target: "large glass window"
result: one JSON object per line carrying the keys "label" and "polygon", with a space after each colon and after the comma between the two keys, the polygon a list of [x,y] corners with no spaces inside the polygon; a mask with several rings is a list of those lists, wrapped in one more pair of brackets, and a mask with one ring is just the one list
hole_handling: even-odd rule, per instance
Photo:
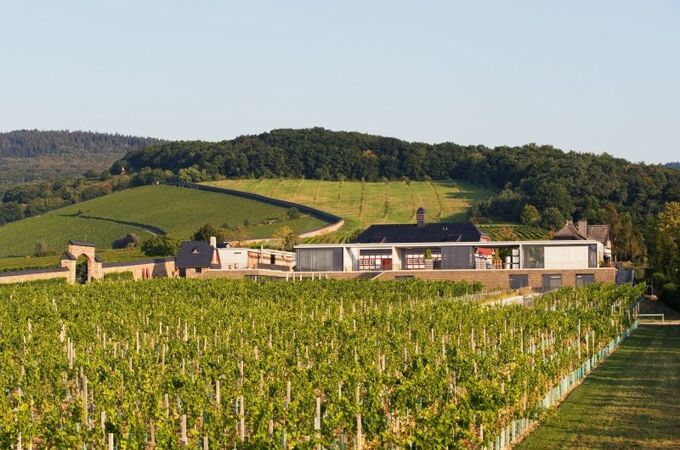
{"label": "large glass window", "polygon": [[[408,249],[404,250],[404,263],[403,267],[407,270],[425,269],[425,259],[424,254],[426,249],[422,248],[416,249]],[[436,268],[441,260],[441,248],[429,248],[432,255],[433,264]]]}
{"label": "large glass window", "polygon": [[544,246],[524,246],[523,268],[527,269],[544,268],[545,262],[544,250]]}
{"label": "large glass window", "polygon": [[343,271],[343,265],[342,248],[321,248],[317,249],[297,249],[296,271]]}
{"label": "large glass window", "polygon": [[359,270],[366,271],[371,271],[392,270],[392,249],[367,249],[365,250],[360,250],[359,263]]}

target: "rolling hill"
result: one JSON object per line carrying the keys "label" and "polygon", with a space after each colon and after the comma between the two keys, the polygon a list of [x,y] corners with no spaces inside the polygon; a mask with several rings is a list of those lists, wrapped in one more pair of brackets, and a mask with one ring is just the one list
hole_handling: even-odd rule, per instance
{"label": "rolling hill", "polygon": [[95,242],[102,249],[111,248],[114,241],[131,232],[143,238],[156,233],[168,233],[186,239],[202,225],[208,223],[218,226],[225,224],[233,226],[244,225],[250,238],[269,237],[279,228],[285,225],[300,233],[323,227],[327,222],[305,215],[292,220],[286,216],[287,209],[262,202],[224,194],[160,185],[129,189],[48,212],[44,215],[21,220],[0,227],[0,257],[31,255],[38,240],[44,240],[50,249],[61,252],[69,238]]}

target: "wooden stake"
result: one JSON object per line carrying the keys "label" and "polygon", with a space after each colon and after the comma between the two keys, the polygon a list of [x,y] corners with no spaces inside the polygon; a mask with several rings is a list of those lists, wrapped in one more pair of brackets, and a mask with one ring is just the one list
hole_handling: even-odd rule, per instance
{"label": "wooden stake", "polygon": [[188,444],[187,431],[187,417],[184,413],[181,417],[181,445],[183,446],[187,446]]}

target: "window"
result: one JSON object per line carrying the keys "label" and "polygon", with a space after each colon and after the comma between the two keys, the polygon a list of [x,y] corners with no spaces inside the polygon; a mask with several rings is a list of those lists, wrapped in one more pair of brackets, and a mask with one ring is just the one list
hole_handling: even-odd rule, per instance
{"label": "window", "polygon": [[296,271],[343,271],[343,248],[320,248],[314,249],[297,249]]}
{"label": "window", "polygon": [[592,268],[596,268],[598,266],[597,255],[597,245],[589,245],[589,249],[588,258],[589,263],[588,267]]}
{"label": "window", "polygon": [[543,275],[543,290],[547,292],[552,290],[559,289],[562,284],[562,279],[561,275]]}
{"label": "window", "polygon": [[359,265],[359,270],[371,271],[392,270],[392,249],[367,249],[365,250],[360,250]]}
{"label": "window", "polygon": [[527,269],[544,268],[545,263],[545,259],[544,254],[545,253],[544,246],[524,246],[524,261],[523,268]]}
{"label": "window", "polygon": [[[417,249],[408,249],[404,250],[404,268],[407,270],[425,269],[425,261],[424,254],[426,249],[422,248]],[[429,248],[432,255],[433,265],[436,267],[441,260],[441,248]]]}
{"label": "window", "polygon": [[273,253],[271,256],[270,254],[270,263],[271,265],[275,265],[276,263],[276,257]]}
{"label": "window", "polygon": [[526,274],[518,274],[514,275],[510,275],[510,288],[514,290],[520,289],[528,287],[528,275]]}
{"label": "window", "polygon": [[594,274],[577,274],[576,277],[576,286],[579,287],[583,286],[587,284],[595,283],[595,279]]}

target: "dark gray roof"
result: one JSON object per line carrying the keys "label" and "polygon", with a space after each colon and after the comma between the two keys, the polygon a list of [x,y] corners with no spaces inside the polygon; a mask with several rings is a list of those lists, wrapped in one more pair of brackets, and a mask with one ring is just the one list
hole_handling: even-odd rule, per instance
{"label": "dark gray roof", "polygon": [[77,259],[73,254],[68,251],[63,253],[60,259],[63,260],[69,260],[73,261]]}
{"label": "dark gray roof", "polygon": [[596,240],[606,245],[610,238],[610,225],[605,224],[603,225],[586,225],[586,230],[581,230],[578,223],[567,222],[565,226],[554,234],[553,240]]}
{"label": "dark gray roof", "polygon": [[90,247],[96,247],[96,244],[91,242],[86,241],[74,240],[70,240],[69,243],[71,245],[83,246]]}
{"label": "dark gray roof", "polygon": [[176,268],[209,268],[212,266],[212,262],[214,249],[208,242],[202,241],[186,241],[181,244],[178,254],[175,259]]}
{"label": "dark gray roof", "polygon": [[373,225],[358,235],[354,242],[357,243],[400,243],[453,242],[479,242],[483,236],[488,236],[472,223],[430,223],[420,227],[415,224],[395,224]]}

